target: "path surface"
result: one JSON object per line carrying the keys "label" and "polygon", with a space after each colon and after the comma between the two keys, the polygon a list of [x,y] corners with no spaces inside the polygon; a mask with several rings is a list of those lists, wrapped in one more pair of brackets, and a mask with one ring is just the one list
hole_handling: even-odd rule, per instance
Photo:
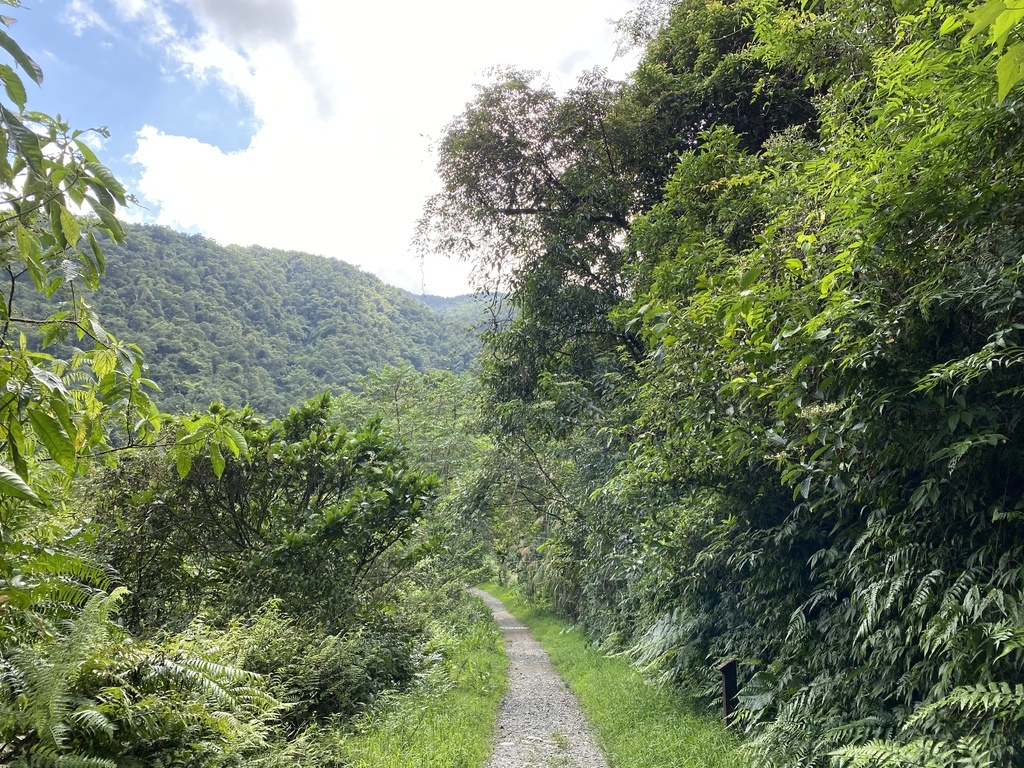
{"label": "path surface", "polygon": [[558,676],[545,650],[531,635],[528,629],[507,611],[501,602],[483,591],[472,589],[472,593],[483,599],[491,610],[503,634],[509,665],[508,689],[499,706],[493,751],[487,768],[607,768],[607,764],[598,749],[574,696]]}

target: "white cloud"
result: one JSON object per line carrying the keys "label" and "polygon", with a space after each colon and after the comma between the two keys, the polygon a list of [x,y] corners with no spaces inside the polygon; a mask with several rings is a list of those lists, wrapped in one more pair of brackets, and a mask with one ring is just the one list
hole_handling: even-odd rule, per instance
{"label": "white cloud", "polygon": [[463,0],[395,6],[294,0],[183,0],[194,12],[203,33],[191,40],[174,33],[168,14],[157,0],[114,0],[123,18],[144,19],[181,71],[198,80],[215,78],[250,102],[259,127],[246,148],[231,153],[189,137],[170,135],[152,125],[140,129],[134,161],[142,167],[138,191],[154,207],[157,222],[203,232],[219,241],[303,250],[345,259],[409,290],[451,294],[466,291],[468,266],[430,257],[423,266],[408,249],[421,206],[436,184],[429,143],[470,98],[485,69],[506,64],[549,71],[555,88],[568,88],[581,71],[597,63],[611,63],[615,34],[606,19],[623,15],[634,4],[628,0],[523,0],[515,5],[495,5]]}
{"label": "white cloud", "polygon": [[94,27],[109,33],[112,29],[91,3],[90,0],[71,0],[65,9],[63,18],[72,28],[75,34],[80,36],[86,30]]}
{"label": "white cloud", "polygon": [[141,23],[146,33],[146,40],[152,44],[158,44],[176,37],[176,30],[169,14],[160,0],[111,0],[118,17],[124,21]]}
{"label": "white cloud", "polygon": [[291,41],[298,27],[297,10],[294,2],[290,0],[187,0],[188,4],[207,27],[214,33],[235,45],[247,45],[271,42]]}

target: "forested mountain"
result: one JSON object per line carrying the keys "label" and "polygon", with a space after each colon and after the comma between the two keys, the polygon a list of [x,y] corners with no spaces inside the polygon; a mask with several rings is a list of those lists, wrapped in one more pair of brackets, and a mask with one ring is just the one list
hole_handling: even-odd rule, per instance
{"label": "forested mountain", "polygon": [[201,236],[181,234],[166,228],[135,226],[125,229],[125,243],[107,248],[107,274],[99,290],[88,298],[109,332],[140,345],[151,367],[151,377],[164,391],[155,398],[169,412],[205,408],[214,399],[233,407],[247,403],[266,415],[284,414],[290,406],[323,390],[343,391],[359,377],[386,364],[407,364],[420,371],[435,368],[463,371],[476,351],[472,315],[482,318],[471,298],[426,297],[449,311],[448,315],[344,262],[313,255],[254,247],[223,247]]}

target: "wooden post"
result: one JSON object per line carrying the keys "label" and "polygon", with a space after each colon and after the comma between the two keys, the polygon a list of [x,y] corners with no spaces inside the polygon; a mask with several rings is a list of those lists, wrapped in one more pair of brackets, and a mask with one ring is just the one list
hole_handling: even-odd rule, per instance
{"label": "wooden post", "polygon": [[729,659],[716,667],[722,676],[723,712],[723,717],[727,725],[731,722],[734,711],[737,707],[738,701],[737,672],[735,659]]}

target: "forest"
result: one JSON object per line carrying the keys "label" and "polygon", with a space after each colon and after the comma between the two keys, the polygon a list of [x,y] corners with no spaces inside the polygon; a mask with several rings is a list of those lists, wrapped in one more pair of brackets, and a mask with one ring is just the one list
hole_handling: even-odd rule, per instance
{"label": "forest", "polygon": [[[198,235],[185,235],[163,227],[125,226],[123,242],[103,245],[107,272],[88,302],[114,336],[129,339],[149,354],[150,375],[160,388],[154,399],[166,412],[203,411],[214,400],[233,408],[248,404],[264,415],[283,416],[291,406],[323,391],[345,392],[355,387],[357,379],[386,365],[464,371],[477,352],[476,331],[486,317],[472,297],[413,297],[342,261],[307,254],[252,247],[224,247]],[[42,299],[26,294],[20,301],[28,316],[46,316]]]}
{"label": "forest", "polygon": [[[459,677],[449,652],[460,642],[494,642],[461,585],[491,577],[574,622],[599,649],[628,658],[654,683],[683,691],[708,710],[720,705],[719,663],[737,662],[740,703],[731,724],[752,766],[1019,766],[1024,760],[1024,271],[1024,8],[1009,0],[854,3],[847,0],[647,0],[617,24],[622,47],[641,51],[637,70],[621,82],[596,69],[562,92],[537,72],[497,69],[445,128],[437,148],[439,191],[425,203],[416,245],[474,263],[481,293],[497,304],[480,348],[403,298],[324,292],[299,310],[290,292],[313,293],[295,272],[330,269],[301,255],[217,248],[194,237],[118,224],[127,194],[75,129],[27,108],[23,79],[40,82],[41,70],[4,31],[0,126],[7,149],[0,172],[5,297],[0,309],[0,765],[350,765],[349,738],[381,702],[417,689],[426,675]],[[350,323],[396,339],[393,354],[338,344],[285,364],[280,350]],[[231,272],[260,270],[282,298],[225,304]],[[177,331],[186,316],[217,355]],[[137,251],[137,272],[114,274]]]}

